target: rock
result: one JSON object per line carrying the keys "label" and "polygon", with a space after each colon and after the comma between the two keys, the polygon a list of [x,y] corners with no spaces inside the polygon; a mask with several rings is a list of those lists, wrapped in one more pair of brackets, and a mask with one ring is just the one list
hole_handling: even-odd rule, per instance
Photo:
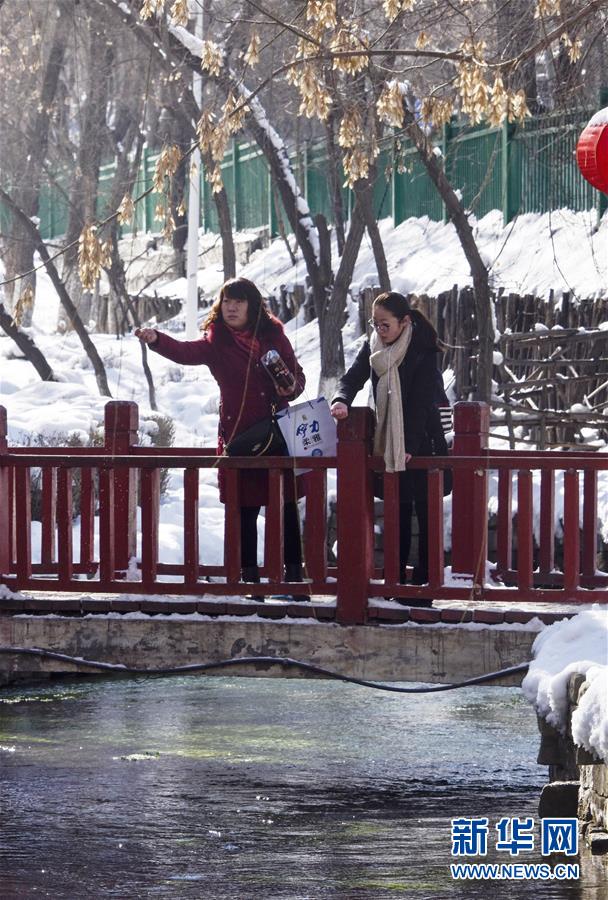
{"label": "rock", "polygon": [[588,832],[586,839],[587,843],[591,850],[591,854],[604,854],[608,853],[608,832],[596,830]]}
{"label": "rock", "polygon": [[539,802],[539,817],[544,818],[576,818],[578,811],[578,800],[580,783],[576,781],[559,781],[546,784],[543,788]]}

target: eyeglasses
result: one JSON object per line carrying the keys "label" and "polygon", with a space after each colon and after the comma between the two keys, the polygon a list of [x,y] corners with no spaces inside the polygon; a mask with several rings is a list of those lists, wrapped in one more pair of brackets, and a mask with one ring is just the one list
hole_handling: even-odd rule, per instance
{"label": "eyeglasses", "polygon": [[371,317],[368,321],[368,325],[375,330],[379,332],[381,331],[384,332],[389,330],[392,324],[382,323],[376,323]]}

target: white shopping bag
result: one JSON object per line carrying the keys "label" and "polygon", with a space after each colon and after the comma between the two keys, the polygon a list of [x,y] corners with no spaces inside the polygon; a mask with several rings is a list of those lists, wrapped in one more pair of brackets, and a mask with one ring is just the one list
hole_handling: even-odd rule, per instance
{"label": "white shopping bag", "polygon": [[277,421],[288,448],[289,456],[335,456],[337,451],[337,442],[336,423],[330,413],[329,403],[322,397],[314,400],[308,401],[291,406],[277,413]]}

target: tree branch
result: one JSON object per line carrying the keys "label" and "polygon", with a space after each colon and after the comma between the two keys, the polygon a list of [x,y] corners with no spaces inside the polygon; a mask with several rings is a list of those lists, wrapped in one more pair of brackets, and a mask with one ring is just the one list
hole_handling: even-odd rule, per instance
{"label": "tree branch", "polygon": [[0,199],[7,205],[29,233],[33,243],[43,262],[55,289],[75,331],[80,339],[84,349],[93,366],[99,390],[102,395],[111,397],[104,365],[95,346],[86,330],[78,312],[70,297],[60,276],[48,252],[37,227],[23,212],[10,196],[0,186]]}
{"label": "tree branch", "polygon": [[606,0],[590,0],[579,12],[564,20],[552,31],[545,34],[533,45],[521,53],[517,56],[505,61],[489,64],[489,68],[515,69],[522,63],[531,57],[535,56],[540,50],[545,49],[555,40],[558,40],[565,31],[573,27],[588,18],[600,8],[607,5]]}
{"label": "tree branch", "polygon": [[38,348],[32,338],[24,331],[17,326],[10,315],[6,312],[4,305],[0,302],[0,326],[15,343],[35,369],[38,374],[43,381],[47,381],[56,382],[57,380],[52,369],[41,350]]}

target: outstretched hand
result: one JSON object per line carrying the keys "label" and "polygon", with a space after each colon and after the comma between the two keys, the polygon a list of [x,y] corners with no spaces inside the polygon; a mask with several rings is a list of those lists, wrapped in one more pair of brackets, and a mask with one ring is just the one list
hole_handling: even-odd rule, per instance
{"label": "outstretched hand", "polygon": [[134,331],[134,335],[141,341],[146,344],[152,346],[156,343],[158,339],[158,335],[155,329],[149,328],[136,328]]}
{"label": "outstretched hand", "polygon": [[330,409],[330,413],[335,419],[340,420],[347,418],[349,413],[348,406],[341,402],[335,402]]}

